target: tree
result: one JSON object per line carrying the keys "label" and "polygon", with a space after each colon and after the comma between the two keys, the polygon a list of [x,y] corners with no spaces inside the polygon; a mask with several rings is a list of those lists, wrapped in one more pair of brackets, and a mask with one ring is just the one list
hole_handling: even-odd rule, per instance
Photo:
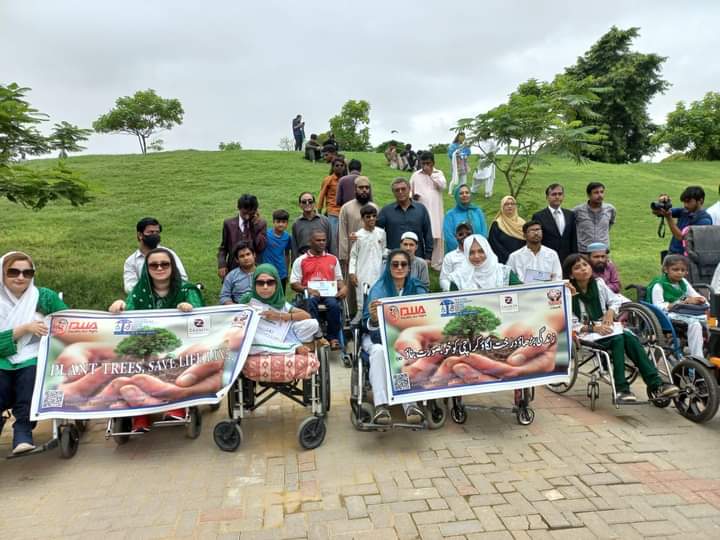
{"label": "tree", "polygon": [[219,145],[219,150],[224,151],[231,151],[242,150],[241,142],[237,141],[231,141],[226,143],[224,142],[220,142]]}
{"label": "tree", "polygon": [[493,312],[486,308],[465,308],[462,314],[456,316],[447,323],[443,330],[443,335],[447,338],[461,338],[473,340],[487,332],[491,332],[501,324],[501,321]]}
{"label": "tree", "polygon": [[143,155],[147,153],[147,140],[152,136],[164,130],[169,130],[182,123],[184,112],[179,99],[164,99],[157,95],[153,89],[138,91],[132,96],[119,97],[116,101],[116,107],[98,118],[92,125],[97,133],[124,133],[137,136]]}
{"label": "tree", "polygon": [[68,152],[79,152],[86,149],[78,143],[87,140],[92,133],[91,129],[84,129],[63,120],[60,124],[56,123],[50,136],[50,143],[52,148],[59,151],[59,158],[63,159],[67,157]]}
{"label": "tree", "polygon": [[693,101],[688,108],[682,101],[678,103],[675,110],[668,114],[666,126],[662,127],[656,137],[655,142],[659,144],[667,144],[670,149],[675,151],[684,152],[687,157],[694,160],[720,160],[720,93],[714,92],[708,92],[701,101]]}
{"label": "tree", "polygon": [[288,137],[286,136],[281,138],[278,145],[281,150],[286,151],[293,151],[294,149],[294,142]]}
{"label": "tree", "polygon": [[61,199],[68,200],[74,207],[91,201],[87,186],[78,175],[61,163],[52,167],[31,167],[19,164],[18,160],[24,160],[26,156],[47,154],[53,147],[51,141],[40,133],[35,127],[49,118],[32,107],[24,98],[30,89],[12,83],[7,86],[0,84],[0,195],[15,203],[38,210],[44,207],[48,202]]}
{"label": "tree", "polygon": [[[586,126],[578,119],[580,115],[593,116],[588,106],[598,100],[594,91],[603,90],[588,87],[589,81],[578,82],[563,76],[558,76],[552,83],[542,82],[532,79],[522,84],[509,97],[508,102],[475,117],[459,120],[455,130],[466,134],[466,144],[477,145],[480,151],[482,164],[493,164],[504,175],[511,195],[516,198],[527,184],[533,165],[541,161],[544,154],[550,153],[569,156],[580,162],[584,155],[593,153],[602,137],[593,126]],[[481,144],[490,139],[497,141],[499,146],[509,146],[508,155],[501,158],[497,153],[486,151]]]}
{"label": "tree", "polygon": [[343,106],[340,113],[329,120],[331,130],[334,134],[337,142],[340,148],[345,151],[367,151],[371,149],[370,145],[369,120],[370,104],[364,100],[348,100]]}
{"label": "tree", "polygon": [[659,93],[664,93],[670,84],[661,78],[661,67],[667,58],[654,54],[647,54],[631,51],[632,40],[639,36],[639,28],[635,27],[623,30],[614,26],[597,41],[573,66],[566,68],[565,74],[577,81],[592,80],[591,85],[608,89],[592,107],[592,112],[601,118],[600,123],[591,117],[578,117],[585,123],[598,124],[598,132],[605,137],[601,150],[587,156],[594,160],[611,163],[637,162],[645,155],[651,154],[656,148],[651,138],[657,127],[650,120],[647,110],[648,103]]}
{"label": "tree", "polygon": [[141,334],[133,335],[122,340],[115,348],[115,352],[120,355],[128,355],[148,360],[152,355],[172,350],[180,346],[182,342],[175,334],[168,330],[163,328],[153,328]]}

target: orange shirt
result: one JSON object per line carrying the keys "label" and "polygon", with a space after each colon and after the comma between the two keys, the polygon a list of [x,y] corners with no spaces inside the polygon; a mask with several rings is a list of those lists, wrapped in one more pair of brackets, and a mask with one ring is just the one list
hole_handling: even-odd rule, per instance
{"label": "orange shirt", "polygon": [[339,181],[339,177],[334,174],[325,177],[322,183],[318,200],[318,209],[321,213],[326,205],[327,207],[327,215],[339,216],[340,210],[340,206],[336,204],[336,194]]}

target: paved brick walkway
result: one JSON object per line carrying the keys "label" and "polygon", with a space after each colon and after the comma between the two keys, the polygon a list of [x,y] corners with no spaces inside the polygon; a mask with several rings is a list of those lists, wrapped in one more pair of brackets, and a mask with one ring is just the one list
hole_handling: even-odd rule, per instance
{"label": "paved brick walkway", "polygon": [[[358,433],[351,427],[347,400],[349,372],[334,364],[333,369],[333,404],[326,443],[316,451],[301,452],[296,439],[296,428],[306,412],[290,403],[276,400],[244,422],[245,443],[236,454],[220,452],[212,441],[212,425],[223,417],[224,409],[205,415],[203,433],[198,440],[185,439],[181,429],[162,429],[120,447],[104,439],[104,425],[95,421],[72,461],[59,460],[57,451],[0,463],[0,529],[2,539],[41,538],[226,538],[259,539],[308,538],[409,539],[413,538],[522,539],[640,538],[645,537],[720,538],[720,417],[698,427],[673,411],[643,405],[616,410],[609,405],[607,386],[601,389],[600,409],[590,412],[582,387],[563,398],[541,389],[534,404],[537,413],[534,425],[518,426],[513,415],[489,411],[470,411],[466,425],[447,424],[442,430],[427,432]],[[509,405],[510,392],[466,400],[482,405]],[[0,439],[0,455],[9,452],[9,432]],[[38,441],[49,432],[45,424],[36,431]]]}

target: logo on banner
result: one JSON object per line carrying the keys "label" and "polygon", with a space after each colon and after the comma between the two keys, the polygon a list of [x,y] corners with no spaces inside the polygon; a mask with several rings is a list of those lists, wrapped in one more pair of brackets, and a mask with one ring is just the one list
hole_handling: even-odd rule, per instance
{"label": "logo on banner", "polygon": [[392,305],[388,307],[388,312],[391,319],[398,320],[421,318],[425,318],[426,314],[425,308],[421,305],[414,305],[400,306]]}
{"label": "logo on banner", "polygon": [[143,335],[154,334],[157,323],[151,319],[134,319],[124,318],[116,321],[113,331],[113,335]]}
{"label": "logo on banner", "polygon": [[515,312],[519,311],[519,306],[517,293],[506,293],[500,295],[500,311],[504,313]]}
{"label": "logo on banner", "polygon": [[547,292],[548,304],[552,309],[556,309],[556,308],[561,306],[562,291],[559,289],[551,289]]}
{"label": "logo on banner", "polygon": [[188,319],[187,324],[187,330],[188,336],[204,336],[209,334],[211,327],[211,322],[209,317],[205,316],[196,316]]}
{"label": "logo on banner", "polygon": [[97,333],[98,329],[97,322],[77,321],[69,321],[65,318],[53,319],[52,334],[58,336],[74,334]]}
{"label": "logo on banner", "polygon": [[469,300],[465,298],[449,298],[447,299],[443,299],[440,303],[441,317],[450,317],[461,314],[464,312],[466,306],[469,302]]}

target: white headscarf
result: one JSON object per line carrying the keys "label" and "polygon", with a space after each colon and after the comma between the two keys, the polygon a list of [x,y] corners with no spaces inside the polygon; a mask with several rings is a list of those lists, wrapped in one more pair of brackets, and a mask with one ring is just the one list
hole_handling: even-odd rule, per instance
{"label": "white headscarf", "polygon": [[[2,285],[0,289],[0,331],[11,330],[20,325],[37,320],[43,320],[42,316],[36,313],[39,296],[39,292],[34,283],[34,278],[30,280],[29,286],[20,298],[16,298],[10,290],[5,286],[5,275],[3,268],[6,258],[10,255],[23,252],[9,252],[0,257],[0,269],[3,273],[2,278]],[[7,359],[13,364],[19,364],[29,359],[37,357],[39,348],[39,340],[34,338],[33,334],[29,333],[21,337],[17,342],[16,346],[17,352]]]}
{"label": "white headscarf", "polygon": [[[478,234],[465,237],[463,244],[464,259],[457,269],[450,274],[450,280],[461,290],[468,290],[496,288],[505,286],[509,273],[509,269],[500,263],[486,238]],[[470,250],[474,243],[478,243],[487,257],[482,264],[476,266],[471,263],[469,259]]]}

